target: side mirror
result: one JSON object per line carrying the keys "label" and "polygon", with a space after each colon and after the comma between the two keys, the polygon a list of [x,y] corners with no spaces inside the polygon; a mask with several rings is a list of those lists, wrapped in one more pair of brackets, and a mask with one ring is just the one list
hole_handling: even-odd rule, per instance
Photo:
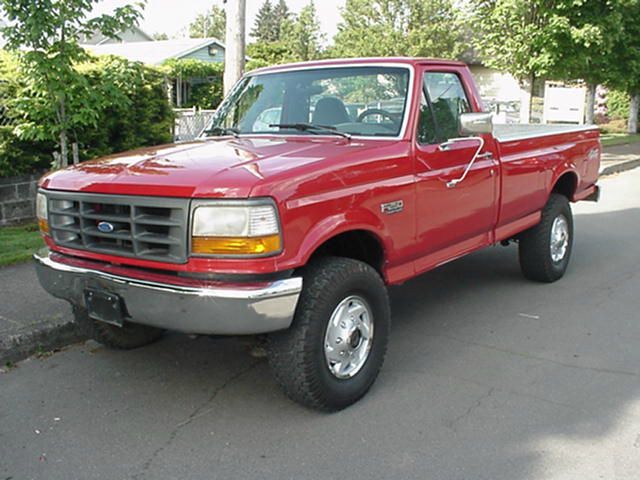
{"label": "side mirror", "polygon": [[493,132],[492,115],[491,113],[464,113],[459,116],[459,131],[461,135],[467,135],[488,134]]}

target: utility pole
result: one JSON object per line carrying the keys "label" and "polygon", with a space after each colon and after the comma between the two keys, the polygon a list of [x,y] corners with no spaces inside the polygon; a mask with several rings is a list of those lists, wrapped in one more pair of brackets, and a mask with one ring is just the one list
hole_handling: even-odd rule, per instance
{"label": "utility pole", "polygon": [[246,0],[229,0],[225,2],[226,4],[226,30],[225,41],[226,45],[225,54],[224,74],[223,78],[224,90],[225,95],[241,77],[244,69],[245,53],[245,30]]}

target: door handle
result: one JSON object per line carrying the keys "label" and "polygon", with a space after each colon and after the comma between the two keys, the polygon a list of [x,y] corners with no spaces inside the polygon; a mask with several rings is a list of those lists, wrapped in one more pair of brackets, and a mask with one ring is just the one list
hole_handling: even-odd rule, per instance
{"label": "door handle", "polygon": [[492,159],[493,157],[492,152],[483,152],[485,153],[478,154],[476,158],[477,159]]}

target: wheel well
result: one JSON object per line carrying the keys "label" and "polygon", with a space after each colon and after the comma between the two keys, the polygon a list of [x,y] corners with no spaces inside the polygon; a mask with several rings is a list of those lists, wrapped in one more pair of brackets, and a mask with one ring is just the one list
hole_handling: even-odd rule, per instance
{"label": "wheel well", "polygon": [[379,239],[373,234],[364,230],[355,230],[340,234],[326,241],[316,249],[312,255],[310,260],[323,256],[336,256],[350,258],[362,261],[368,264],[374,268],[382,275],[382,270],[384,263],[384,249]]}
{"label": "wheel well", "polygon": [[558,193],[563,195],[571,200],[576,190],[577,186],[577,178],[576,174],[571,172],[567,172],[560,177],[556,182],[552,190],[552,193]]}

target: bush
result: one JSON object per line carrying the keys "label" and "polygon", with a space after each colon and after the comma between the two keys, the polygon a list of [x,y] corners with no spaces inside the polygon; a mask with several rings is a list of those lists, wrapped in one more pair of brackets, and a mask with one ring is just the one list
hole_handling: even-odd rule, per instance
{"label": "bush", "polygon": [[173,81],[180,79],[183,81],[188,81],[192,84],[191,93],[188,99],[182,103],[182,107],[187,108],[196,107],[204,109],[215,109],[223,99],[223,79],[224,65],[221,63],[210,63],[195,59],[170,59],[163,63],[161,69],[165,75]]}
{"label": "bush", "polygon": [[192,107],[198,107],[202,109],[215,109],[219,105],[223,98],[222,83],[220,82],[213,83],[202,83],[193,85],[191,89],[191,94],[188,102],[183,105],[187,108]]}
{"label": "bush", "polygon": [[104,90],[106,96],[111,94],[113,99],[101,113],[95,128],[90,126],[78,133],[77,138],[81,151],[81,160],[146,146],[151,146],[171,142],[174,116],[172,108],[168,101],[163,75],[160,71],[137,62],[131,62],[119,57],[106,57],[99,58],[87,67],[86,72],[95,88]]}
{"label": "bush", "polygon": [[44,142],[33,142],[20,140],[13,132],[14,126],[0,126],[0,177],[8,177],[35,172],[41,170],[48,169],[53,161],[52,152],[55,145]]}
{"label": "bush", "polygon": [[[96,120],[71,133],[70,142],[77,141],[80,149],[80,159],[84,160],[145,146],[151,146],[171,142],[174,116],[165,88],[165,75],[162,70],[118,57],[92,57],[77,68],[87,79],[93,90],[101,96],[101,107]],[[5,126],[0,127],[0,176],[10,176],[34,171],[51,166],[56,145],[52,142],[27,141],[19,138],[16,134],[20,129],[20,125],[28,123],[31,119],[18,117],[12,107],[15,101],[29,94],[20,80],[20,76],[10,55],[6,53],[0,53],[0,124]]]}
{"label": "bush", "polygon": [[629,114],[629,106],[630,98],[628,94],[619,90],[609,90],[607,97],[608,114],[611,119],[627,119]]}

